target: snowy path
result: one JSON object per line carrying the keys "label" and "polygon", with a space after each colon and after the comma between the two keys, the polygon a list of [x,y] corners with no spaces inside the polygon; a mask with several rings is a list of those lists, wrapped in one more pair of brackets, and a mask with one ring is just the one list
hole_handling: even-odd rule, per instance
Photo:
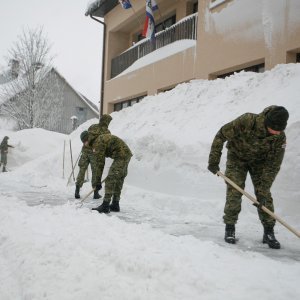
{"label": "snowy path", "polygon": [[[253,217],[249,220],[249,218],[240,221],[237,226],[237,236],[239,240],[237,245],[230,245],[225,243],[223,239],[224,235],[224,225],[221,218],[223,214],[223,203],[221,200],[218,207],[209,201],[202,201],[199,204],[199,199],[179,197],[140,190],[130,187],[128,193],[128,198],[132,197],[129,203],[124,203],[124,207],[118,217],[126,222],[139,223],[137,224],[145,223],[166,233],[176,236],[185,236],[190,235],[202,241],[211,241],[223,247],[235,249],[236,248],[245,251],[257,252],[274,259],[279,259],[283,261],[290,260],[300,262],[300,252],[299,248],[300,244],[299,239],[279,224],[276,229],[280,232],[279,239],[283,243],[281,251],[269,249],[267,245],[262,244],[262,228],[255,210],[250,204],[249,209],[254,211]],[[213,212],[212,216],[207,216],[202,212]],[[151,204],[147,207],[146,203],[157,203],[153,209]],[[247,209],[246,204],[244,208]]]}
{"label": "snowy path", "polygon": [[[125,186],[121,214],[100,215],[96,212],[90,212],[88,208],[98,205],[100,201],[88,200],[81,209],[77,209],[73,197],[73,186],[63,190],[52,190],[48,187],[26,185],[4,175],[1,179],[0,193],[1,197],[0,206],[0,299],[10,300],[19,299],[62,299],[66,300],[97,299],[109,300],[116,299],[176,300],[189,299],[204,299],[217,300],[221,299],[248,300],[255,298],[267,300],[278,299],[299,298],[300,290],[296,287],[300,264],[291,243],[285,243],[285,248],[279,251],[268,250],[256,251],[238,246],[225,245],[223,241],[223,226],[219,217],[206,216],[201,210],[208,212],[223,210],[213,205],[210,201],[199,203],[192,198],[179,197],[142,190],[131,186]],[[256,229],[251,235],[241,221],[242,239],[250,238],[250,246],[256,245],[262,233]],[[280,230],[282,241],[288,236]],[[185,201],[190,201],[193,210]]]}
{"label": "snowy path", "polygon": [[[278,259],[282,261],[294,261],[300,262],[299,241],[293,235],[280,225],[276,227],[281,229],[279,239],[283,245],[280,251],[269,250],[268,246],[261,243],[262,233],[262,228],[255,214],[251,220],[242,220],[237,227],[237,236],[239,240],[237,245],[231,245],[224,243],[223,238],[224,230],[224,226],[221,219],[223,206],[222,200],[217,208],[211,201],[201,201],[200,204],[198,199],[181,197],[148,191],[130,186],[125,186],[124,192],[126,200],[121,203],[121,213],[112,213],[108,216],[115,216],[119,219],[128,223],[141,224],[146,224],[165,233],[175,236],[192,236],[201,241],[211,241],[223,247],[259,253],[274,259]],[[74,204],[79,203],[73,197],[73,186],[62,192],[50,190],[47,185],[30,185],[19,183],[15,188],[15,183],[10,180],[2,180],[0,188],[0,194],[8,198],[15,197],[26,202],[29,206],[44,205],[56,206],[68,203]],[[86,200],[81,209],[90,209],[101,204],[102,200],[93,200],[92,196]],[[211,212],[215,211],[212,216],[207,216],[202,212]],[[81,192],[82,199],[87,193]]]}

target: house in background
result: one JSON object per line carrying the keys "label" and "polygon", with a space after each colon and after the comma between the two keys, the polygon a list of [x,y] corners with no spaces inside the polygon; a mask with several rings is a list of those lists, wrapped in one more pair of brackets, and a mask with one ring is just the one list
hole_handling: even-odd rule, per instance
{"label": "house in background", "polygon": [[[40,117],[46,122],[39,122],[44,125],[36,126],[48,130],[68,134],[71,132],[83,123],[92,118],[99,118],[99,114],[97,106],[80,93],[75,90],[67,81],[54,67],[48,70],[43,77],[43,80],[46,80],[52,84],[47,86],[47,90],[50,90],[43,98],[45,108]],[[15,74],[12,68],[0,74],[0,118],[2,124],[13,124],[14,129],[18,129],[17,123],[5,113],[5,106],[7,106],[9,102],[14,101],[14,96],[9,99],[4,97],[4,91],[11,85],[13,80],[18,80],[18,74]],[[20,91],[21,94],[27,91]],[[18,105],[17,99],[15,104]]]}
{"label": "house in background", "polygon": [[300,62],[300,1],[294,0],[266,1],[252,0],[156,0],[159,10],[153,12],[156,26],[156,38],[155,43],[151,43],[149,39],[142,39],[141,34],[145,17],[145,0],[130,0],[133,9],[123,9],[118,0],[96,0],[89,5],[86,14],[92,17],[104,18],[106,26],[106,44],[105,53],[103,113],[110,113],[121,109],[140,101],[145,95],[151,95],[168,90],[180,83],[189,81],[193,79],[210,79],[223,78],[241,70],[259,72],[271,69],[278,64]]}

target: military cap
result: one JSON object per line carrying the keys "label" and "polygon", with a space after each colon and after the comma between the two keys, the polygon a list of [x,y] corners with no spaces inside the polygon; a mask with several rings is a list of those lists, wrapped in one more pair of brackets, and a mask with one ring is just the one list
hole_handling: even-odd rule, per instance
{"label": "military cap", "polygon": [[88,139],[88,131],[84,131],[80,134],[80,138],[83,143],[87,141]]}
{"label": "military cap", "polygon": [[277,106],[273,108],[266,114],[265,125],[270,128],[277,131],[282,131],[286,128],[289,115],[288,111],[283,107],[281,106]]}

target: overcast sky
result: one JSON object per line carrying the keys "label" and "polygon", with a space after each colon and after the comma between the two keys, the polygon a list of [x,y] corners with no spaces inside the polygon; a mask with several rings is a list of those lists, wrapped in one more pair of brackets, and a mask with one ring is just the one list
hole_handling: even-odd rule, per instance
{"label": "overcast sky", "polygon": [[101,24],[84,15],[88,4],[92,1],[86,0],[0,0],[0,67],[4,67],[6,63],[4,57],[9,49],[22,31],[23,28],[35,28],[42,25],[52,47],[51,53],[56,56],[54,60],[54,64],[57,69],[74,88],[98,105],[100,94],[101,77],[102,45],[102,28]]}

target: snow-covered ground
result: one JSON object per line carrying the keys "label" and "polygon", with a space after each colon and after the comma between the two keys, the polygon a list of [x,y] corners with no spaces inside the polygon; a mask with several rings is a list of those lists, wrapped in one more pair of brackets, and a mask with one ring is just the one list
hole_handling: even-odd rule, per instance
{"label": "snow-covered ground", "polygon": [[[67,299],[77,300],[88,299],[190,299],[264,299],[299,299],[300,253],[300,240],[280,224],[276,225],[276,234],[282,245],[282,250],[272,250],[261,243],[262,231],[255,208],[245,198],[237,227],[238,245],[224,244],[224,226],[222,219],[225,196],[225,185],[222,179],[209,173],[206,169],[210,145],[215,134],[222,125],[245,112],[259,113],[267,106],[274,104],[283,105],[290,111],[290,120],[286,131],[288,142],[284,162],[272,189],[277,214],[293,227],[299,231],[300,197],[299,185],[300,165],[300,83],[300,64],[280,65],[273,70],[261,74],[241,73],[222,80],[209,81],[199,80],[180,85],[171,91],[147,98],[132,107],[113,114],[110,130],[128,143],[134,154],[122,195],[121,212],[103,216],[89,209],[98,205],[101,201],[89,199],[81,207],[74,199],[74,181],[66,186],[71,169],[69,145],[71,139],[74,162],[81,150],[80,133],[98,120],[92,120],[84,124],[69,136],[38,129],[10,132],[0,128],[0,140],[5,135],[10,136],[9,143],[16,147],[10,150],[8,158],[9,173],[0,173],[0,300]],[[85,183],[80,195],[85,196],[91,189],[90,183]],[[253,190],[250,180],[245,189],[252,195]],[[65,168],[63,173],[63,150],[65,140]],[[221,166],[223,171],[226,154],[224,150]]]}

